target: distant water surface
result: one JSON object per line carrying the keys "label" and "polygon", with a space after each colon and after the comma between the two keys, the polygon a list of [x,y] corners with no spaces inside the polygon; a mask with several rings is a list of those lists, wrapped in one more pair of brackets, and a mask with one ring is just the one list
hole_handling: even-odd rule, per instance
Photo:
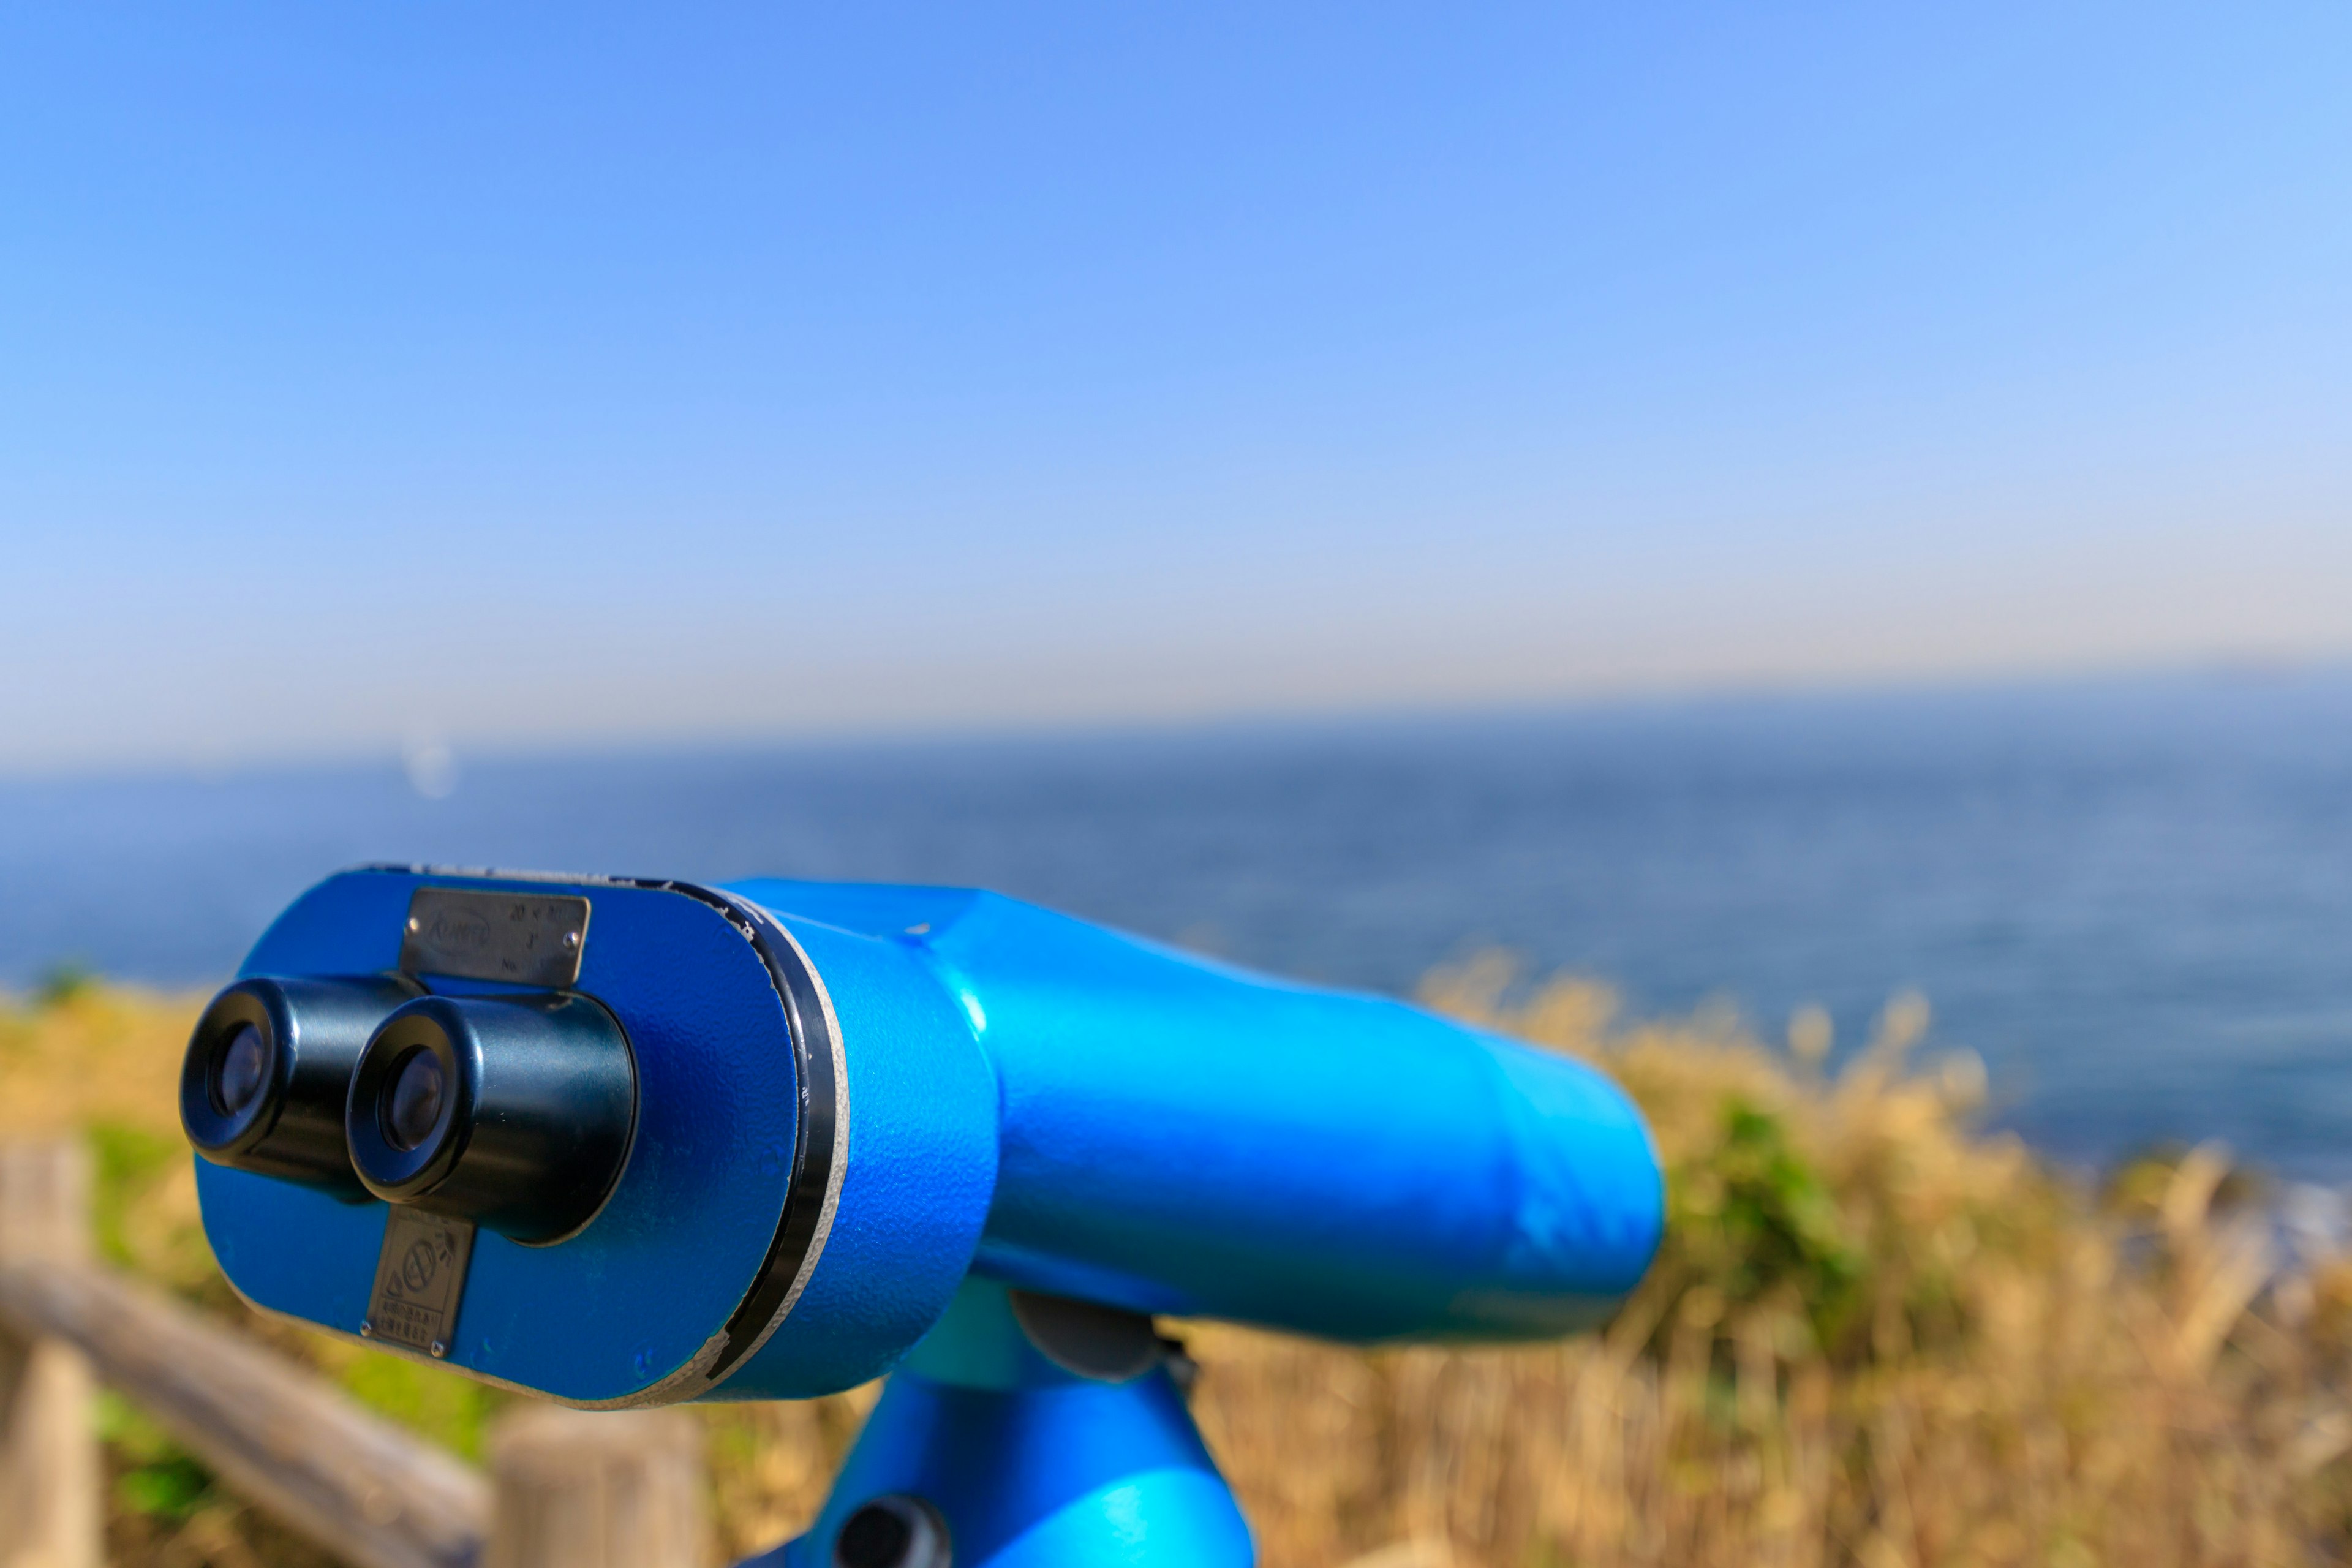
{"label": "distant water surface", "polygon": [[183,777],[0,783],[0,983],[21,988],[62,962],[164,985],[211,984],[228,973],[273,912],[328,870],[373,859],[581,869],[719,879],[759,874],[980,884],[1293,975],[1403,994],[1433,964],[1487,945],[1615,984],[1638,1013],[1729,999],[1772,1034],[1801,1003],[1827,1005],[1850,1047],[1893,993],[1916,987],[1935,1005],[1932,1048],[1971,1047],[1990,1065],[1998,1118],[2061,1157],[2095,1162],[2158,1139],[2219,1136],[2280,1173],[2337,1183],[2352,1172],[2352,676],[2177,679],[2014,690],[1641,705],[1538,716],[575,759],[460,760],[452,794],[426,799],[395,765]]}

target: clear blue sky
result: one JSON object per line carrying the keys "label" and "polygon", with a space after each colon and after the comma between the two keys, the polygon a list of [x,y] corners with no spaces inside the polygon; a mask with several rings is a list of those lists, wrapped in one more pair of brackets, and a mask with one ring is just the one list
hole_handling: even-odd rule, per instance
{"label": "clear blue sky", "polygon": [[1549,700],[1628,690],[1979,676],[2352,653],[2352,12],[2340,5],[488,6],[18,5],[0,25],[0,769],[363,752],[436,736],[467,748]]}

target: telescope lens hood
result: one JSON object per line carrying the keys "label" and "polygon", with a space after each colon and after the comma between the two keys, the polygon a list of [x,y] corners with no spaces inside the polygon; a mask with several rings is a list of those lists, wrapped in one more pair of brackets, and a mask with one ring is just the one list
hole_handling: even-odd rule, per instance
{"label": "telescope lens hood", "polygon": [[592,999],[569,994],[548,996],[425,996],[403,1005],[376,1029],[351,1078],[343,1121],[352,1163],[368,1190],[387,1201],[476,1222],[529,1245],[553,1244],[582,1229],[601,1207],[626,1160],[635,1118],[637,1080],[627,1037],[610,1013]]}
{"label": "telescope lens hood", "polygon": [[184,1128],[200,1155],[215,1163],[326,1189],[356,1202],[367,1196],[351,1165],[341,1122],[351,1074],[370,1036],[388,1015],[420,993],[415,984],[394,975],[340,979],[253,977],[238,981],[217,994],[199,1019],[184,1061],[180,1096]]}

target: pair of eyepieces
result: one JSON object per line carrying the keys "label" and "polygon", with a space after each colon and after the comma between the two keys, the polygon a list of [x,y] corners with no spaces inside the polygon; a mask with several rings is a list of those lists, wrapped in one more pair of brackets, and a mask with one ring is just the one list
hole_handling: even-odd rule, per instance
{"label": "pair of eyepieces", "polygon": [[247,979],[233,984],[211,1002],[195,1028],[184,1063],[180,1095],[184,1129],[199,1152],[213,1163],[323,1189],[352,1202],[374,1197],[476,1222],[528,1244],[562,1241],[593,1218],[625,1163],[635,1119],[636,1085],[630,1043],[616,1019],[593,999],[570,993],[456,996],[430,994],[404,975]]}

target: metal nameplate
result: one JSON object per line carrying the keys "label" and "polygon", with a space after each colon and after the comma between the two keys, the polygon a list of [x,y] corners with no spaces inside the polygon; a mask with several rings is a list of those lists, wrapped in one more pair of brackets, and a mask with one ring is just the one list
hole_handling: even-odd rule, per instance
{"label": "metal nameplate", "polygon": [[438,1358],[446,1356],[467,1276],[477,1227],[473,1222],[425,1213],[396,1204],[391,1206],[362,1335],[410,1347]]}
{"label": "metal nameplate", "polygon": [[578,979],[591,906],[584,897],[425,887],[415,890],[408,910],[399,963],[402,972],[557,988],[571,987]]}

